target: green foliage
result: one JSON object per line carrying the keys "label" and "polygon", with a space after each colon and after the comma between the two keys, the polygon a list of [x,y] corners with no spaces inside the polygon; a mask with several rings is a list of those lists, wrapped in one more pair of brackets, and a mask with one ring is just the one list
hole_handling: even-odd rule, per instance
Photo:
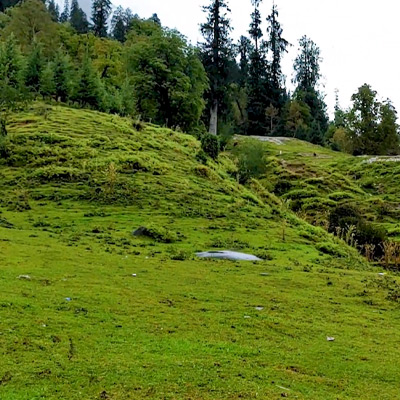
{"label": "green foliage", "polygon": [[324,243],[320,243],[315,247],[322,253],[330,255],[334,257],[344,257],[347,255],[346,254],[339,245],[334,244],[329,242],[330,243],[326,243],[322,242]]}
{"label": "green foliage", "polygon": [[77,32],[81,34],[88,33],[89,31],[89,23],[87,19],[87,17],[85,13],[79,6],[78,0],[72,0],[70,12],[69,17],[69,21],[71,25]]}
{"label": "green foliage", "polygon": [[173,243],[177,241],[178,237],[176,233],[169,230],[165,228],[152,224],[149,225],[145,227],[143,227],[139,228],[141,233],[140,236],[145,236],[155,240],[158,242],[163,243]]}
{"label": "green foliage", "polygon": [[27,59],[27,65],[25,73],[25,84],[30,91],[36,94],[40,93],[40,83],[43,72],[44,66],[44,59],[42,50],[42,46],[39,42],[34,41],[31,51]]}
{"label": "green foliage", "polygon": [[23,88],[23,79],[24,61],[17,45],[13,34],[11,34],[6,41],[0,44],[0,136],[7,136],[7,122],[9,113],[16,110],[24,99],[25,95]]}
{"label": "green foliage", "polygon": [[219,150],[220,148],[219,141],[218,137],[215,136],[210,134],[204,134],[201,138],[201,142],[202,150],[209,156],[214,160],[218,158]]}
{"label": "green foliage", "polygon": [[92,107],[96,109],[101,109],[103,105],[104,89],[101,82],[100,78],[94,68],[93,68],[91,60],[88,54],[89,53],[85,53],[80,70],[79,79],[78,77],[75,91],[73,99],[83,106],[87,106]]}
{"label": "green foliage", "polygon": [[68,56],[60,49],[56,53],[53,63],[51,64],[53,68],[54,90],[55,99],[60,101],[65,102],[70,98],[72,91],[72,68],[70,60]]}
{"label": "green foliage", "polygon": [[377,99],[377,92],[372,90],[369,85],[365,84],[358,89],[358,92],[352,95],[353,105],[346,117],[348,133],[349,137],[352,142],[352,149],[354,154],[376,154],[380,155],[395,154],[399,153],[399,127],[397,123],[397,114],[395,109],[389,100],[381,104]]}
{"label": "green foliage", "polygon": [[93,31],[96,36],[101,37],[107,37],[107,29],[108,31],[107,21],[110,15],[112,9],[112,5],[110,0],[94,0],[92,4],[92,13]]}
{"label": "green foliage", "polygon": [[257,178],[265,174],[267,169],[266,164],[265,155],[265,151],[262,145],[258,141],[254,140],[243,140],[235,146],[232,150],[233,155],[236,157],[238,169],[237,175],[240,183],[245,183],[251,178]]}
{"label": "green foliage", "polygon": [[207,86],[207,79],[203,68],[195,52],[180,35],[173,31],[163,29],[154,23],[146,21],[136,21],[135,26],[130,34],[126,43],[127,67],[134,86],[137,112],[147,120],[170,127],[178,127],[189,132],[198,125],[204,106],[203,94]]}
{"label": "green foliage", "polygon": [[57,34],[57,25],[52,19],[46,8],[45,4],[40,0],[27,0],[20,3],[9,11],[10,19],[1,35],[6,38],[13,34],[24,52],[29,52],[35,41],[43,44],[43,48],[46,55],[50,55],[57,47],[59,43],[59,38]]}

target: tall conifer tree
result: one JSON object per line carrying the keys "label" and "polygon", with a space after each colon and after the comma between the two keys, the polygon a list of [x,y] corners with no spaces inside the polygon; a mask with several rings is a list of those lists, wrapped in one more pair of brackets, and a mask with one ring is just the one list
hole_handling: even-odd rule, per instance
{"label": "tall conifer tree", "polygon": [[94,0],[92,6],[92,12],[93,30],[96,36],[101,37],[107,37],[107,33],[108,29],[107,21],[111,13],[112,5],[110,0]]}
{"label": "tall conifer tree", "polygon": [[82,33],[87,33],[89,30],[89,24],[85,12],[81,9],[79,5],[78,0],[72,0],[69,21],[72,27],[79,33],[84,34]]}
{"label": "tall conifer tree", "polygon": [[209,97],[210,115],[209,132],[215,136],[218,131],[218,116],[220,112],[220,107],[227,90],[228,74],[229,76],[228,68],[229,62],[232,55],[232,44],[229,36],[231,31],[230,20],[228,16],[230,10],[225,0],[212,0],[210,5],[203,7],[203,11],[208,13],[206,22],[201,25],[201,32],[205,40],[201,47],[202,53],[203,64],[206,70],[210,83]]}

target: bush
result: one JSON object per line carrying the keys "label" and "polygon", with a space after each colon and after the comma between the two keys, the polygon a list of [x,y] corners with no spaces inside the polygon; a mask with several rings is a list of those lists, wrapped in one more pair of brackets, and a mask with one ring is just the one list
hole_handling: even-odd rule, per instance
{"label": "bush", "polygon": [[201,138],[201,142],[202,150],[209,156],[214,160],[218,158],[219,151],[220,147],[218,137],[215,136],[207,133]]}
{"label": "bush", "polygon": [[143,236],[151,238],[158,242],[165,243],[173,243],[177,241],[178,237],[176,233],[166,229],[167,228],[159,227],[154,225],[150,225],[146,227],[141,227],[136,230],[133,234],[135,236]]}
{"label": "bush", "polygon": [[237,157],[238,173],[239,183],[246,183],[249,179],[253,178],[257,178],[265,174],[267,170],[267,167],[265,157],[265,151],[262,144],[258,141],[254,140],[245,140],[240,142],[233,148],[232,153]]}
{"label": "bush", "polygon": [[337,228],[346,229],[351,226],[357,226],[362,220],[362,218],[358,211],[353,207],[348,205],[345,205],[336,207],[330,214],[329,217],[329,226],[328,231],[332,233],[336,233]]}
{"label": "bush", "polygon": [[325,254],[340,258],[346,256],[346,254],[341,248],[339,245],[334,244],[326,242],[325,242],[318,244],[316,247],[319,251]]}

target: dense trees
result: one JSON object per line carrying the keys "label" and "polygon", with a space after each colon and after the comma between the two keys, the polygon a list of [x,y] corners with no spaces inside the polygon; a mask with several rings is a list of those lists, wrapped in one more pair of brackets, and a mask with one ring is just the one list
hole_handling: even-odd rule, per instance
{"label": "dense trees", "polygon": [[198,125],[204,106],[203,94],[207,86],[207,77],[194,49],[189,46],[177,32],[166,29],[151,21],[136,21],[136,28],[128,36],[126,50],[128,71],[134,85],[138,113],[156,123],[171,126],[178,126],[185,130],[190,130]]}
{"label": "dense trees", "polygon": [[180,128],[186,131],[201,133],[203,138],[206,131],[219,136],[211,143],[226,143],[225,137],[234,134],[291,136],[321,144],[330,144],[336,149],[356,154],[393,154],[399,151],[399,130],[396,111],[390,101],[379,101],[376,93],[367,85],[362,86],[352,97],[353,104],[349,110],[342,110],[337,100],[333,122],[329,124],[323,94],[320,90],[321,62],[320,50],[313,40],[305,36],[300,39],[298,53],[294,63],[294,92],[289,95],[284,84],[286,80],[281,67],[282,59],[290,45],[284,36],[276,5],[265,19],[261,12],[264,0],[247,0],[252,3],[251,22],[247,36],[242,35],[235,46],[231,38],[230,11],[227,0],[212,0],[204,9],[207,18],[200,28],[204,40],[197,48],[192,46],[177,32],[163,27],[156,13],[146,20],[121,7],[116,8],[111,19],[111,0],[92,0],[92,26],[76,0],[64,0],[61,16],[56,0],[26,0],[19,2],[12,0],[2,0],[0,19],[1,74],[0,79],[0,107],[3,136],[6,131],[6,115],[12,109],[18,107],[25,99],[41,97],[47,100],[58,101],[124,115],[136,115],[156,123]]}
{"label": "dense trees", "polygon": [[[397,113],[389,99],[383,102],[378,101],[376,92],[368,85],[364,83],[351,98],[353,103],[351,108],[347,113],[339,112],[343,117],[339,120],[341,124],[336,123],[332,141],[340,150],[356,154],[376,154],[381,155],[394,154],[398,154],[399,150],[399,127],[397,123]],[[337,109],[336,114],[340,111]]]}
{"label": "dense trees", "polygon": [[23,85],[24,78],[23,74],[24,68],[24,62],[14,36],[12,35],[7,38],[6,42],[0,43],[0,136],[4,136],[7,135],[7,121],[9,113],[18,107],[19,103],[23,100],[25,95]]}

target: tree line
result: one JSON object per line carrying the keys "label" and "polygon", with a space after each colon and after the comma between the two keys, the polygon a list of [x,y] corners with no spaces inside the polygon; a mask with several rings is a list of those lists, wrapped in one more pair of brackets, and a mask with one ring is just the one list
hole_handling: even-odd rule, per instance
{"label": "tree line", "polygon": [[352,108],[342,111],[337,100],[334,121],[329,121],[324,96],[319,87],[321,58],[319,46],[306,35],[298,41],[298,53],[293,66],[294,93],[288,92],[281,66],[282,58],[291,45],[284,37],[277,6],[273,5],[270,14],[265,17],[261,13],[262,0],[250,0],[252,5],[251,21],[247,34],[240,37],[236,44],[233,40],[229,6],[226,0],[212,0],[204,7],[205,21],[199,26],[204,40],[193,47],[180,32],[163,27],[156,13],[149,19],[141,18],[130,10],[119,7],[112,13],[111,0],[93,0],[90,22],[76,0],[65,0],[62,12],[54,0],[0,0],[0,84],[1,132],[6,133],[7,112],[29,99],[40,98],[122,115],[134,115],[138,118],[185,131],[203,137],[208,133],[219,138],[222,143],[231,135],[290,136],[355,154],[396,154],[399,146],[399,128],[396,121],[396,111],[390,101],[380,102],[376,93],[367,83],[352,96]]}

